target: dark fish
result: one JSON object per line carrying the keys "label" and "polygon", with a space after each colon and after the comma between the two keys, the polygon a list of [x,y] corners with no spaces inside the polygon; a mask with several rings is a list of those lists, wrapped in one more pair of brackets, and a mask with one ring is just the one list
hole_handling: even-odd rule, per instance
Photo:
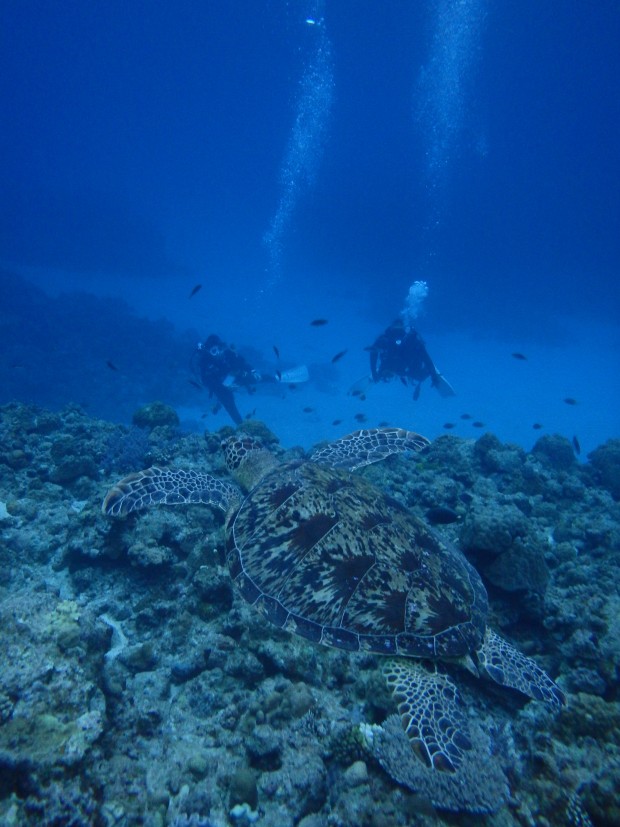
{"label": "dark fish", "polygon": [[361,393],[359,398],[360,398],[361,401],[365,401],[367,397],[366,396],[364,393]]}
{"label": "dark fish", "polygon": [[112,370],[114,371],[118,371],[119,369],[112,361],[108,360],[106,362],[107,367]]}
{"label": "dark fish", "polygon": [[24,367],[23,363],[19,362],[14,362],[9,366],[13,369],[20,369]]}
{"label": "dark fish", "polygon": [[276,377],[278,381],[281,381],[282,376],[281,371],[277,370],[275,373]]}
{"label": "dark fish", "polygon": [[353,417],[359,422],[363,422],[367,421],[367,416],[363,413],[358,413]]}
{"label": "dark fish", "polygon": [[332,425],[336,426],[341,424],[342,422],[342,420],[340,419],[335,419],[334,421],[333,419]]}
{"label": "dark fish", "polygon": [[517,360],[521,360],[523,361],[527,360],[527,357],[523,354],[519,352],[514,352],[510,355]]}
{"label": "dark fish", "polygon": [[429,522],[434,525],[442,524],[443,525],[453,523],[460,519],[460,515],[452,509],[447,507],[438,506],[436,507],[431,507],[426,513],[426,517]]}
{"label": "dark fish", "polygon": [[540,423],[537,422],[533,424],[532,427],[534,430],[538,430],[542,429],[543,425]]}
{"label": "dark fish", "polygon": [[466,505],[468,505],[472,503],[474,499],[473,495],[467,492],[464,492],[459,495],[459,499]]}
{"label": "dark fish", "polygon": [[457,426],[455,424],[455,423],[450,422],[446,422],[443,426],[444,429],[452,429]]}
{"label": "dark fish", "polygon": [[190,299],[200,291],[202,287],[202,284],[198,284],[193,287],[193,288],[190,293],[189,296]]}
{"label": "dark fish", "polygon": [[288,385],[289,390],[295,390],[297,389],[297,385],[293,383],[292,383]]}
{"label": "dark fish", "polygon": [[280,353],[278,347],[274,345],[273,348],[273,350],[275,354],[277,359],[281,358],[280,357]]}
{"label": "dark fish", "polygon": [[248,420],[252,419],[256,413],[256,410],[258,409],[255,408],[245,416],[245,419]]}
{"label": "dark fish", "polygon": [[303,408],[303,412],[306,413],[310,413],[314,411],[314,408],[309,406],[307,406]]}
{"label": "dark fish", "polygon": [[407,381],[406,378],[401,376],[402,377],[399,377],[402,384],[406,386],[407,385]]}
{"label": "dark fish", "polygon": [[326,319],[318,318],[320,319],[315,319],[310,322],[310,325],[313,326],[318,327],[326,325],[329,321]]}
{"label": "dark fish", "polygon": [[360,396],[362,395],[362,391],[358,389],[354,389],[351,393],[352,396]]}
{"label": "dark fish", "polygon": [[414,390],[413,395],[413,400],[416,401],[419,399],[421,390],[421,383],[418,383]]}
{"label": "dark fish", "polygon": [[334,363],[338,362],[347,352],[346,348],[345,350],[339,352],[335,355],[332,357],[331,362]]}
{"label": "dark fish", "polygon": [[189,379],[188,382],[194,387],[198,389],[201,389],[202,387],[198,382],[192,379]]}
{"label": "dark fish", "polygon": [[471,415],[468,413],[464,413],[459,417],[463,420],[468,420],[472,419],[472,415]]}
{"label": "dark fish", "polygon": [[577,437],[573,436],[572,440],[572,444],[575,452],[579,456],[581,452],[581,449],[579,441]]}
{"label": "dark fish", "polygon": [[390,423],[387,421],[383,420],[378,423],[378,427],[389,427]]}
{"label": "dark fish", "polygon": [[485,427],[485,423],[484,423],[480,421],[474,421],[472,424],[472,426],[477,428],[481,428]]}
{"label": "dark fish", "polygon": [[572,406],[577,405],[577,400],[573,398],[569,397],[563,400],[567,405],[571,405]]}

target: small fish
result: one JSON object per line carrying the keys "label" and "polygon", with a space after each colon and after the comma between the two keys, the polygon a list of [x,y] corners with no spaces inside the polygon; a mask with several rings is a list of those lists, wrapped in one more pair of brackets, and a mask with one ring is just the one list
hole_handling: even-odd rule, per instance
{"label": "small fish", "polygon": [[281,371],[277,370],[276,370],[275,374],[278,381],[280,382],[282,378],[282,376]]}
{"label": "small fish", "polygon": [[378,427],[389,427],[390,423],[387,421],[383,420],[378,423]]}
{"label": "small fish", "polygon": [[426,513],[427,520],[433,525],[438,525],[440,524],[445,525],[453,523],[460,519],[460,515],[452,509],[447,507],[437,506],[435,507],[431,507]]}
{"label": "small fish", "polygon": [[311,321],[310,324],[311,326],[318,327],[326,325],[329,321],[327,319],[319,318]]}
{"label": "small fish", "polygon": [[208,413],[206,412],[201,415],[201,419],[205,419],[208,415]]}
{"label": "small fish", "polygon": [[573,436],[572,441],[572,443],[574,450],[577,455],[580,455],[581,451],[581,447],[578,439],[577,436]]}
{"label": "small fish", "polygon": [[472,419],[472,415],[468,413],[464,413],[459,417],[463,420],[468,420]]}
{"label": "small fish", "polygon": [[443,428],[448,430],[453,428],[456,427],[456,424],[451,422],[446,422],[445,424],[444,422]]}
{"label": "small fish", "polygon": [[112,361],[108,360],[106,362],[107,367],[112,370],[114,371],[118,371],[119,369]]}
{"label": "small fish", "polygon": [[354,396],[360,396],[362,395],[362,391],[358,389],[355,389],[351,391],[351,395]]}
{"label": "small fish", "polygon": [[334,421],[333,419],[332,425],[335,426],[339,425],[342,423],[342,419],[335,419]]}
{"label": "small fish", "polygon": [[407,386],[407,381],[405,377],[401,376],[402,377],[399,377],[402,384],[406,386]]}
{"label": "small fish", "polygon": [[201,290],[202,286],[202,284],[196,284],[191,291],[189,295],[190,300],[193,296],[194,296]]}
{"label": "small fish", "polygon": [[247,414],[246,413],[245,419],[247,420],[251,420],[254,416],[256,414],[256,410],[258,409],[255,408]]}
{"label": "small fish", "polygon": [[366,396],[364,393],[361,393],[359,397],[361,401],[365,401],[367,397]]}
{"label": "small fish", "polygon": [[563,400],[567,405],[571,405],[572,406],[577,405],[577,400],[573,398],[569,397],[568,397]]}
{"label": "small fish", "polygon": [[534,430],[538,430],[542,429],[543,425],[540,423],[537,422],[533,424],[532,427]]}
{"label": "small fish", "polygon": [[510,355],[517,360],[526,361],[527,357],[523,354],[519,352],[514,352]]}
{"label": "small fish", "polygon": [[472,424],[472,426],[477,428],[481,428],[485,427],[485,423],[484,423],[480,421],[474,421]]}
{"label": "small fish", "polygon": [[275,354],[277,359],[280,359],[280,354],[279,350],[277,346],[273,345],[273,350]]}
{"label": "small fish", "polygon": [[345,350],[339,352],[332,357],[331,362],[334,363],[338,362],[347,352],[346,348]]}
{"label": "small fish", "polygon": [[190,379],[188,380],[189,384],[198,389],[201,389],[202,387],[198,382],[192,379]]}
{"label": "small fish", "polygon": [[354,417],[359,423],[367,421],[367,416],[363,413],[356,413]]}
{"label": "small fish", "polygon": [[314,412],[314,408],[310,406],[307,406],[303,408],[303,412],[306,413],[310,413]]}
{"label": "small fish", "polygon": [[459,499],[466,505],[470,505],[473,502],[474,498],[471,494],[467,492],[464,492],[459,495]]}
{"label": "small fish", "polygon": [[293,383],[292,383],[288,385],[289,390],[291,390],[293,391],[297,389],[297,385]]}
{"label": "small fish", "polygon": [[413,395],[413,400],[416,401],[419,399],[421,390],[421,383],[418,383],[414,390]]}

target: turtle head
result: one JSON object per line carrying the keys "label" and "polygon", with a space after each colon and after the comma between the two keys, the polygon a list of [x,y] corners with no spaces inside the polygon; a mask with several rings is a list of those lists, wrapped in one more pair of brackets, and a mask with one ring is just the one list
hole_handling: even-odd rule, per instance
{"label": "turtle head", "polygon": [[239,433],[222,441],[221,445],[223,450],[227,467],[241,485],[246,489],[250,489],[270,470],[277,464],[277,459],[266,447],[260,439],[243,433]]}

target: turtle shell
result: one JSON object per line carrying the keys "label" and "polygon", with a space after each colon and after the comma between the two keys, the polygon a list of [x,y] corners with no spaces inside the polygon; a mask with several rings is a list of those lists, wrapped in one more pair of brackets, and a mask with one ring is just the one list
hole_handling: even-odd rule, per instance
{"label": "turtle shell", "polygon": [[316,642],[348,650],[431,658],[458,657],[476,649],[484,633],[488,606],[486,592],[477,572],[459,551],[441,541],[424,522],[408,512],[404,506],[359,477],[310,462],[297,461],[280,466],[266,475],[228,519],[227,561],[230,573],[245,599],[263,613],[274,624]]}

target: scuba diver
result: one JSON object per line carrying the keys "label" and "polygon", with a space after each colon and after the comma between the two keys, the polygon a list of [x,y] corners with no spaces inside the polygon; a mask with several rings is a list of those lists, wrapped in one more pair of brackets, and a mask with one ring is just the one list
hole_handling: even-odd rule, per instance
{"label": "scuba diver", "polygon": [[250,387],[262,379],[261,375],[252,369],[248,362],[218,336],[211,333],[203,343],[198,344],[198,370],[202,384],[209,390],[211,396],[215,396],[237,425],[243,421],[235,402],[233,391],[233,387]]}
{"label": "scuba diver", "polygon": [[230,416],[236,425],[242,424],[243,419],[236,405],[233,390],[240,387],[245,388],[252,393],[258,383],[273,383],[282,381],[296,383],[307,381],[308,373],[304,365],[285,371],[278,371],[274,375],[257,371],[231,346],[227,345],[217,334],[210,334],[204,343],[200,343],[193,357],[198,356],[198,374],[203,385],[209,392],[211,396],[215,396]]}
{"label": "scuba diver", "polygon": [[381,334],[370,347],[364,348],[369,351],[371,373],[373,382],[388,381],[398,375],[404,384],[412,384],[416,385],[413,395],[414,401],[419,398],[422,383],[430,377],[432,386],[444,397],[456,395],[454,390],[438,371],[428,353],[421,337],[413,327],[406,328],[402,319],[398,318]]}

